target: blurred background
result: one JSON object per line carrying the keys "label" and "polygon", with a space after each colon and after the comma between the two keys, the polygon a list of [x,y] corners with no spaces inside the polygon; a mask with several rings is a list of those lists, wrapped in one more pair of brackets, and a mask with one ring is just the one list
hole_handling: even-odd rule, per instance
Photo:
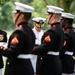
{"label": "blurred background", "polygon": [[[14,28],[15,30],[15,25],[13,21],[13,15],[12,11],[13,11],[15,7],[14,2],[19,1],[19,2],[27,4],[35,8],[35,10],[33,11],[31,20],[29,22],[30,27],[33,27],[33,23],[32,18],[35,17],[42,17],[46,18],[46,14],[45,14],[47,10],[46,6],[49,5],[59,6],[59,7],[63,8],[65,12],[69,12],[75,15],[75,0],[0,0],[0,29],[7,30],[5,31],[9,32],[8,36],[12,31]],[[45,25],[43,29],[46,30],[47,29],[49,25],[48,26],[47,21],[45,21]],[[74,21],[75,23],[75,20]]]}

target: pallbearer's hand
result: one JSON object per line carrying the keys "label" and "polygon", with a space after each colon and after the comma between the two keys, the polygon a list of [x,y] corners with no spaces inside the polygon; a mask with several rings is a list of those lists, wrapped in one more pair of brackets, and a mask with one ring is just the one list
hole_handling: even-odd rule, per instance
{"label": "pallbearer's hand", "polygon": [[75,56],[73,56],[74,61],[75,60]]}
{"label": "pallbearer's hand", "polygon": [[0,46],[0,50],[6,50],[8,49],[2,46]]}
{"label": "pallbearer's hand", "polygon": [[34,46],[33,51],[35,51],[36,46]]}

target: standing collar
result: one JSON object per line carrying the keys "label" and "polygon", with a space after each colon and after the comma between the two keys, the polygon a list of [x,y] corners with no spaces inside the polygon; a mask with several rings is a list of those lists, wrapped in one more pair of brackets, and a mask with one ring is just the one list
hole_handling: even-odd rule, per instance
{"label": "standing collar", "polygon": [[29,25],[28,24],[27,22],[21,22],[23,23],[19,23],[18,26],[20,25],[25,26]]}
{"label": "standing collar", "polygon": [[56,23],[51,24],[51,26],[56,25],[60,25],[60,22],[56,22]]}

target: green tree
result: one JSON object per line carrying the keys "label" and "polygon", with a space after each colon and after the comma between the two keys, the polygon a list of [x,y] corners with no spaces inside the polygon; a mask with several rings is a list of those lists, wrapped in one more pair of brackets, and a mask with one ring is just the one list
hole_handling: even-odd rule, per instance
{"label": "green tree", "polygon": [[[9,0],[5,0],[5,3],[1,3],[0,6],[0,17],[1,15],[0,20],[0,28],[3,29],[11,29],[15,27],[14,23],[13,22],[13,15],[12,11],[13,11],[15,6],[14,3],[15,0],[11,1]],[[20,0],[16,0],[18,1]]]}
{"label": "green tree", "polygon": [[[31,2],[31,7],[32,5],[35,9],[33,13],[33,17],[41,17],[46,18],[46,14],[45,14],[47,10],[46,6],[46,2],[45,4],[44,0],[39,0],[41,1],[37,0],[33,0],[32,4]],[[48,26],[46,21],[45,24],[44,29],[47,29]],[[33,24],[32,25],[33,27]]]}
{"label": "green tree", "polygon": [[29,5],[32,1],[33,3],[33,0],[20,0],[20,2],[24,3]]}
{"label": "green tree", "polygon": [[[13,16],[12,11],[13,11],[15,6],[14,3],[16,1],[18,1],[29,5],[35,8],[35,10],[33,11],[31,20],[29,22],[30,26],[33,27],[33,23],[32,18],[35,17],[42,17],[46,18],[46,14],[45,14],[47,10],[47,7],[45,6],[50,5],[58,6],[64,9],[65,12],[70,12],[74,14],[75,14],[75,9],[74,11],[75,4],[75,0],[39,0],[41,1],[37,0],[4,0],[5,2],[4,3],[0,3],[0,28],[5,29],[14,28],[15,26],[13,22]],[[48,26],[47,22],[45,22],[46,26],[45,24],[45,28],[46,30]]]}
{"label": "green tree", "polygon": [[13,11],[15,7],[14,2],[18,1],[24,3],[25,1],[25,4],[31,4],[29,3],[33,1],[31,0],[4,0],[5,2],[4,3],[0,3],[0,28],[3,29],[11,29],[15,28],[15,24],[13,22],[13,15],[12,11]]}
{"label": "green tree", "polygon": [[0,28],[4,29],[8,28],[12,26],[13,28],[12,23],[13,25],[12,14],[13,6],[12,8],[13,4],[10,2],[8,2],[0,6],[1,10],[0,11],[0,17],[1,15],[0,20]]}
{"label": "green tree", "polygon": [[57,0],[57,6],[59,6],[63,8],[65,12],[70,12],[70,7],[72,3],[74,0]]}
{"label": "green tree", "polygon": [[74,4],[75,4],[75,0],[45,0],[43,1],[47,4],[45,5],[53,5],[58,6],[63,8],[65,12],[69,12],[70,10],[71,5]]}
{"label": "green tree", "polygon": [[74,11],[75,4],[75,0],[45,0],[43,1],[47,4],[45,5],[52,5],[60,7],[64,9],[64,12],[66,12],[70,13],[75,14],[75,9]]}

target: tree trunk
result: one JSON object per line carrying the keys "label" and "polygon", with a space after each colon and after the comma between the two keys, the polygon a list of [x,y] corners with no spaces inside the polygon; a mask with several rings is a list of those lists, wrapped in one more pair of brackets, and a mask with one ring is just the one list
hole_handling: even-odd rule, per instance
{"label": "tree trunk", "polygon": [[[57,0],[56,6],[63,8],[65,12],[69,12],[70,10],[70,6],[73,0]],[[50,0],[44,0],[44,1],[46,4],[47,6],[50,2]]]}
{"label": "tree trunk", "polygon": [[57,6],[62,7],[63,8],[65,12],[69,12],[70,10],[70,6],[73,0],[57,0]]}

